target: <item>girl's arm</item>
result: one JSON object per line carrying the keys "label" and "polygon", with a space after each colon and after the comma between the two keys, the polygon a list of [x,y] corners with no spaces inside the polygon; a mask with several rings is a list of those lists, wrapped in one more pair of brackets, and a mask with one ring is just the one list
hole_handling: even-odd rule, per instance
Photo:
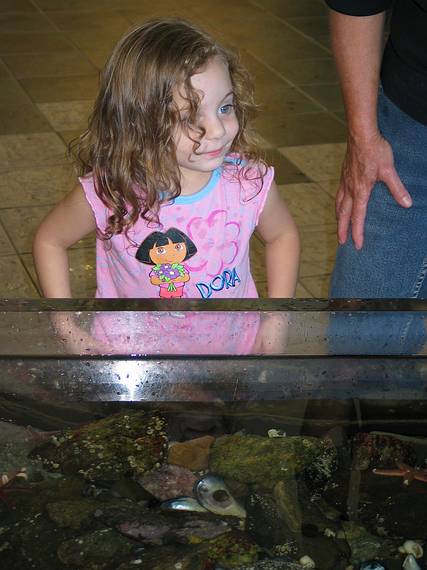
{"label": "girl's arm", "polygon": [[273,298],[289,298],[294,297],[298,278],[300,243],[297,227],[287,207],[281,197],[274,180],[269,190],[266,202],[258,223],[257,231],[265,243],[265,249],[268,291],[268,297]]}
{"label": "girl's arm", "polygon": [[83,189],[79,184],[61,201],[51,210],[41,223],[36,233],[33,244],[33,256],[40,285],[44,296],[50,298],[71,298],[71,293],[69,270],[69,265],[67,249],[96,228],[95,218],[91,208],[86,199]]}
{"label": "girl's arm", "polygon": [[[33,244],[33,255],[40,284],[44,296],[50,298],[71,298],[71,291],[69,273],[69,265],[67,249],[96,228],[95,218],[81,186],[77,185],[67,196],[52,209],[40,225],[36,233]],[[76,321],[75,316],[72,312],[52,312],[51,317],[52,323],[57,335],[66,347],[67,351],[73,354],[98,354],[110,352],[108,347],[97,340]]]}

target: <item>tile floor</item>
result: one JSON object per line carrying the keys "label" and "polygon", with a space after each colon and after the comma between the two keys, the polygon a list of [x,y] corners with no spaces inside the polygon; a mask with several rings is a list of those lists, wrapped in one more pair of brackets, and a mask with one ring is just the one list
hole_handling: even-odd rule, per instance
{"label": "tile floor", "polygon": [[[333,62],[328,45],[327,11],[322,0],[94,0],[0,0],[0,247],[0,297],[39,297],[31,252],[31,243],[34,230],[49,208],[72,187],[74,180],[72,169],[66,158],[66,143],[84,128],[97,88],[98,73],[115,42],[129,26],[156,15],[180,15],[201,24],[224,41],[237,47],[255,80],[257,97],[262,109],[255,126],[265,142],[268,158],[276,167],[278,184],[294,215],[301,232],[303,249],[298,297],[326,297],[336,246],[334,210],[334,197],[344,150],[345,130],[342,105]],[[75,245],[70,254],[73,291],[75,296],[92,296],[95,287],[93,236]],[[265,272],[261,261],[262,243],[256,236],[253,240],[253,269],[261,295],[266,293]]]}

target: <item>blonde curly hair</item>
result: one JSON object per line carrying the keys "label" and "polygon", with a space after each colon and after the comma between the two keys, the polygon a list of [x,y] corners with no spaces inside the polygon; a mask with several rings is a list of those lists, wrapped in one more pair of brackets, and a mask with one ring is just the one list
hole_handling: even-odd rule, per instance
{"label": "blonde curly hair", "polygon": [[[183,90],[188,103],[187,133],[197,131],[200,138],[204,130],[193,128],[200,101],[191,84],[191,77],[208,63],[212,57],[221,57],[228,67],[233,88],[234,103],[239,129],[229,152],[237,153],[249,166],[241,168],[230,166],[238,177],[247,177],[256,182],[258,192],[262,187],[262,180],[267,168],[253,134],[248,127],[248,119],[254,115],[256,110],[250,76],[240,62],[237,54],[219,44],[208,34],[189,22],[178,19],[155,19],[133,28],[118,42],[101,74],[100,87],[89,122],[88,129],[70,145],[70,151],[76,162],[79,176],[93,176],[96,193],[111,213],[106,228],[101,237],[109,240],[114,234],[127,233],[140,217],[151,223],[157,223],[160,204],[181,195],[180,174],[175,152],[174,135],[181,119],[173,96],[177,89]],[[198,140],[193,138],[195,149],[199,144]]]}

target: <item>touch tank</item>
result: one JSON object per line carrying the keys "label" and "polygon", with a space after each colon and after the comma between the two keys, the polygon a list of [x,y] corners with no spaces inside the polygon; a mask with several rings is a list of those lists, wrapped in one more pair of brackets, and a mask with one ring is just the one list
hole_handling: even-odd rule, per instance
{"label": "touch tank", "polygon": [[427,569],[427,394],[426,301],[273,301],[261,300],[234,302],[107,300],[1,301],[0,306],[0,566],[17,569],[128,570],[136,568],[155,570],[302,569]]}

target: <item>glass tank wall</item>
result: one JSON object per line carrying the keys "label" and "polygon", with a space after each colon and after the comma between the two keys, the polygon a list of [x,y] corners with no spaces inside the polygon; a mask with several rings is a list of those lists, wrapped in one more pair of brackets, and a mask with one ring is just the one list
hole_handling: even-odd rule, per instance
{"label": "glass tank wall", "polygon": [[300,569],[427,569],[427,391],[426,302],[409,301],[244,301],[237,303],[209,302],[107,301],[103,300],[11,301],[0,301],[0,565],[19,569],[126,570],[136,568],[155,570]]}

